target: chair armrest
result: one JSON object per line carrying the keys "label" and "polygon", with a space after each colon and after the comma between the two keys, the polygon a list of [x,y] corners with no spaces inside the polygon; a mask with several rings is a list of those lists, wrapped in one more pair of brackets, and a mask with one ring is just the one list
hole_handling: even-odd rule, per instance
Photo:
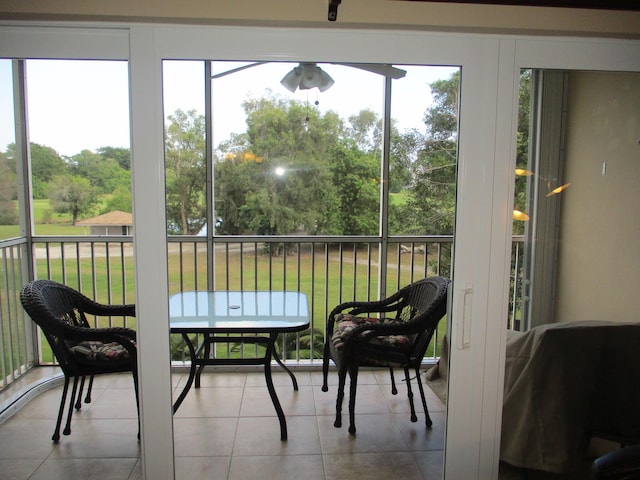
{"label": "chair armrest", "polygon": [[82,310],[86,313],[99,316],[125,316],[136,317],[135,304],[113,305],[102,304],[92,301],[85,301],[82,306]]}

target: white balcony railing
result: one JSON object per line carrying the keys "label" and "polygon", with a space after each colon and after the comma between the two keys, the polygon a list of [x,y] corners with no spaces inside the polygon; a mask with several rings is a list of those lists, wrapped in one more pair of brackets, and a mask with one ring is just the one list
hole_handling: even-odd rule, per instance
{"label": "white balcony railing", "polygon": [[[288,237],[237,236],[209,238],[180,236],[170,237],[168,243],[169,293],[212,288],[231,290],[298,290],[308,294],[312,315],[310,331],[288,337],[284,335],[279,342],[280,354],[286,361],[308,364],[320,364],[326,316],[334,306],[346,300],[372,300],[393,292],[414,280],[429,275],[450,275],[452,236],[414,237],[395,237],[383,242],[377,237]],[[34,278],[48,278],[67,284],[102,303],[135,303],[134,268],[132,238],[127,236],[91,237],[52,237],[36,236],[30,246],[25,240],[0,242],[1,279],[0,302],[0,364],[3,389],[34,365],[55,362],[47,345],[34,332],[31,321],[24,313],[19,301],[19,290],[29,279],[29,269],[32,264]],[[522,244],[514,242],[513,285],[510,326],[517,322],[519,273]],[[172,357],[175,362],[184,362],[186,357],[180,337],[172,338]],[[120,325],[136,328],[131,319],[111,318],[99,327]],[[438,358],[438,338],[428,354],[433,359]],[[243,355],[226,346],[228,352],[216,352],[220,355]],[[27,254],[30,249],[33,253],[33,264]],[[441,322],[441,333],[447,322]]]}

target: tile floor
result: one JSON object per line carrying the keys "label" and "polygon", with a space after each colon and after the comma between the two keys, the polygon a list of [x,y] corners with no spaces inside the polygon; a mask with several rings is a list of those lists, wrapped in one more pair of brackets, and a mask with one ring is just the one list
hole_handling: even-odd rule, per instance
{"label": "tile floor", "polygon": [[[427,387],[427,400],[434,424],[431,430],[426,429],[420,407],[418,423],[411,423],[405,385],[400,383],[398,396],[391,395],[388,372],[384,371],[364,371],[360,373],[356,413],[357,436],[348,435],[346,415],[341,430],[333,427],[335,403],[335,374],[330,375],[334,383],[326,393],[321,391],[322,376],[320,371],[296,371],[300,391],[294,392],[289,378],[283,373],[274,373],[274,383],[287,418],[289,441],[281,442],[279,438],[279,424],[261,372],[205,373],[200,390],[192,389],[174,418],[174,434],[176,479],[197,478],[216,479],[361,479],[441,479],[444,433],[444,406]],[[40,394],[0,426],[0,477],[6,480],[48,480],[67,479],[136,480],[142,478],[134,394],[130,374],[97,377],[94,386],[93,401],[74,415],[71,435],[62,437],[58,445],[50,442],[62,387],[57,387]],[[174,374],[174,387],[179,390],[187,374]]]}

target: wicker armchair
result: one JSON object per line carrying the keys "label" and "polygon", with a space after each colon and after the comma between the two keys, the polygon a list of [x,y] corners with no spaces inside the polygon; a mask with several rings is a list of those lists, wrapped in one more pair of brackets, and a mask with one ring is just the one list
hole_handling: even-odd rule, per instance
{"label": "wicker armchair", "polygon": [[415,369],[428,429],[432,425],[427,406],[419,371],[423,357],[440,320],[446,313],[449,280],[443,277],[430,277],[415,282],[403,288],[395,294],[383,300],[370,302],[346,302],[333,309],[327,320],[323,365],[323,391],[328,391],[327,380],[330,358],[337,366],[339,383],[337,395],[335,427],[342,427],[341,412],[347,371],[350,379],[349,414],[350,420],[349,433],[355,436],[356,430],[354,418],[358,367],[389,367],[392,380],[392,394],[397,393],[393,376],[393,368],[402,368],[405,374],[411,411],[411,422],[417,422],[410,382],[410,369]]}
{"label": "wicker armchair", "polygon": [[56,426],[52,439],[56,444],[60,438],[60,429],[70,378],[74,380],[68,410],[67,420],[63,433],[69,436],[74,403],[76,409],[80,409],[82,392],[86,376],[90,378],[85,403],[89,403],[93,376],[99,374],[132,371],[137,404],[138,394],[135,331],[127,328],[116,327],[104,328],[91,328],[85,315],[108,316],[135,316],[135,305],[103,305],[95,302],[69,287],[50,280],[35,280],[24,286],[20,293],[20,298],[24,309],[45,335],[64,374],[64,384]]}

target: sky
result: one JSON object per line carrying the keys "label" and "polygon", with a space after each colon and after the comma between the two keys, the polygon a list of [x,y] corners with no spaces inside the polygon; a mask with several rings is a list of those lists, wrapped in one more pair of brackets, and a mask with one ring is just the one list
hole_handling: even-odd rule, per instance
{"label": "sky", "polygon": [[[29,60],[27,64],[28,118],[30,141],[51,147],[61,155],[70,157],[86,149],[93,151],[104,146],[129,148],[128,63],[120,61],[91,61]],[[294,67],[297,63],[268,63],[243,70],[213,80],[214,146],[229,138],[230,134],[247,131],[241,103],[248,98],[259,98],[267,93],[308,103],[311,108],[319,108],[321,112],[333,110],[345,119],[363,109],[370,109],[382,116],[384,79],[381,75],[346,66],[331,64],[319,64],[335,81],[334,85],[323,93],[316,89],[297,91],[293,95],[280,84],[282,77]],[[424,129],[422,118],[431,101],[428,84],[439,78],[449,78],[455,69],[448,67],[416,67],[396,66],[407,71],[406,77],[393,81],[392,115],[401,131],[410,128]],[[163,96],[165,117],[180,109],[186,111],[194,109],[204,115],[203,61],[165,61],[163,65]],[[11,60],[0,60],[0,151],[5,151],[8,144],[14,142],[11,67]],[[214,62],[213,74],[230,70],[247,63],[227,62]]]}

